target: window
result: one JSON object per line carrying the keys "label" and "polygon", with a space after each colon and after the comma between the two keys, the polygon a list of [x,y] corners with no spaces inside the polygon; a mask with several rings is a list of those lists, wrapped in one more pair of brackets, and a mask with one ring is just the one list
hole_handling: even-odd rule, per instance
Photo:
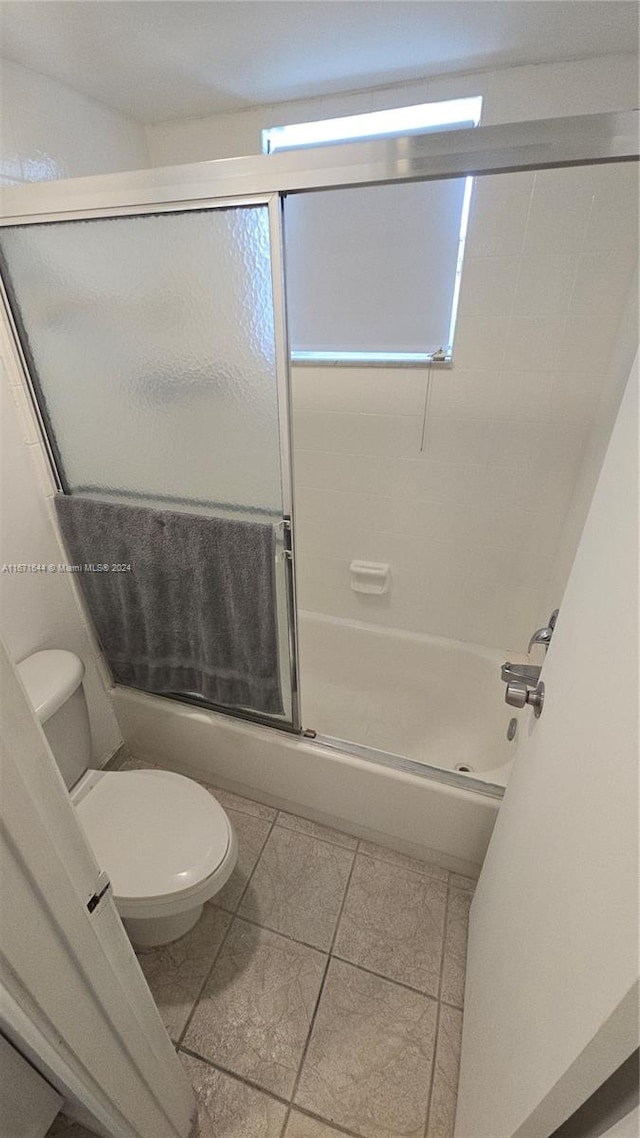
{"label": "window", "polygon": [[[423,362],[442,350],[448,359],[451,353],[473,178],[460,178],[431,182],[384,185],[302,193],[288,196],[285,202],[285,243],[289,328],[294,362]],[[264,130],[264,152],[419,132],[477,126],[483,101],[475,97]]]}

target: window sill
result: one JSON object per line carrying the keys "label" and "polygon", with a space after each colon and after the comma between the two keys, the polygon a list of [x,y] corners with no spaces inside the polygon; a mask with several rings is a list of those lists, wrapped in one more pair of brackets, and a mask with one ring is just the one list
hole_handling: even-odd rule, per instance
{"label": "window sill", "polygon": [[429,366],[436,368],[450,368],[452,364],[452,356],[447,356],[443,359],[434,359],[431,354],[409,353],[367,353],[301,352],[291,351],[291,362],[293,366],[347,367],[422,368]]}

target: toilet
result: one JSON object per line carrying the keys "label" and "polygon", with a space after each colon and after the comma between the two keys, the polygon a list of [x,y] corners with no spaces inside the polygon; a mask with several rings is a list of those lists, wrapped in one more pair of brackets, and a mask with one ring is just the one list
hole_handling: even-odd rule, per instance
{"label": "toilet", "polygon": [[187,933],[198,921],[204,904],[221,889],[234,869],[237,857],[236,836],[226,812],[209,792],[188,777],[165,770],[102,771],[89,769],[90,739],[88,712],[83,688],[84,664],[75,654],[65,650],[46,650],[33,654],[18,664],[18,671],[65,782],[80,822],[101,869],[106,871],[112,886],[115,902],[133,946],[137,948],[150,948],[171,942]]}

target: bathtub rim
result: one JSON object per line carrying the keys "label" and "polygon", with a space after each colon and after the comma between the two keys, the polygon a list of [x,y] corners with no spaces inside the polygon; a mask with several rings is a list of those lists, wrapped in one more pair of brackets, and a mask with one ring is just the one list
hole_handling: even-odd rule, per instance
{"label": "bathtub rim", "polygon": [[212,788],[220,788],[343,832],[365,842],[371,842],[468,877],[478,877],[502,801],[465,785],[453,786],[360,758],[350,753],[319,746],[314,739],[285,732],[278,732],[215,712],[118,685],[110,693],[127,750],[136,758],[186,775]]}

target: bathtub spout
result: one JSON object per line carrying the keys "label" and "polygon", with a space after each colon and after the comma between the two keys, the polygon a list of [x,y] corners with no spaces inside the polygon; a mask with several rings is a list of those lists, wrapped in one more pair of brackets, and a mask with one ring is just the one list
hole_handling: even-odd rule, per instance
{"label": "bathtub spout", "polygon": [[530,639],[527,652],[530,653],[534,644],[541,644],[545,646],[545,651],[547,650],[555,628],[559,610],[556,609],[551,615],[548,625],[535,631]]}

